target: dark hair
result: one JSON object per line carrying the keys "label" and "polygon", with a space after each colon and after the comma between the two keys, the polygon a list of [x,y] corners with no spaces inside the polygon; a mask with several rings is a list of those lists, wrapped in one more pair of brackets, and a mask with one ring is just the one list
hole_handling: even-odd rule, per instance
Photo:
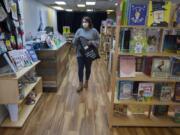
{"label": "dark hair", "polygon": [[85,20],[89,23],[89,28],[93,28],[93,26],[92,19],[90,17],[86,16],[84,17],[83,17],[81,22],[82,24],[84,19]]}

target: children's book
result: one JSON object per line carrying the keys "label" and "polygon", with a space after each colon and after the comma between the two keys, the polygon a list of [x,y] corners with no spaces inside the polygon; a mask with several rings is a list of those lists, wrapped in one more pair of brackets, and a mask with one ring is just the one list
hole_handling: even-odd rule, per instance
{"label": "children's book", "polygon": [[139,83],[138,92],[138,101],[148,101],[152,100],[153,96],[154,88],[154,83]]}
{"label": "children's book", "polygon": [[153,108],[153,115],[158,117],[161,116],[166,116],[168,113],[169,106],[165,105],[155,105]]}
{"label": "children's book", "polygon": [[143,70],[143,58],[141,57],[136,57],[136,72],[142,72]]}
{"label": "children's book", "polygon": [[132,98],[133,86],[133,82],[129,81],[119,81],[119,92],[118,99],[120,100],[124,99],[128,99]]}
{"label": "children's book", "polygon": [[129,45],[131,33],[132,32],[128,29],[123,29],[120,34],[122,35],[120,35],[121,47],[121,52],[129,52]]}
{"label": "children's book", "polygon": [[114,115],[118,117],[119,116],[127,115],[128,106],[126,105],[124,105],[114,104]]}
{"label": "children's book", "polygon": [[148,26],[155,27],[167,27],[169,25],[170,19],[171,5],[171,1],[149,1],[149,5],[148,18]]}
{"label": "children's book", "polygon": [[128,10],[129,4],[129,0],[122,0],[120,7],[122,15],[121,18],[121,25],[127,25],[128,23],[127,24],[128,20]]}
{"label": "children's book", "polygon": [[176,83],[176,85],[174,95],[174,100],[178,102],[180,102],[180,83]]}
{"label": "children's book", "polygon": [[180,3],[176,4],[173,4],[173,8],[172,11],[173,9],[172,13],[173,19],[172,17],[173,21],[173,26],[176,27],[180,27]]}
{"label": "children's book", "polygon": [[0,22],[4,21],[7,17],[7,15],[2,5],[0,3]]}
{"label": "children's book", "polygon": [[128,25],[145,25],[146,23],[147,9],[147,5],[145,4],[130,4],[129,9],[128,21]]}
{"label": "children's book", "polygon": [[153,57],[144,57],[143,68],[143,73],[146,75],[151,76],[152,65],[153,61]]}
{"label": "children's book", "polygon": [[28,45],[27,43],[26,48],[27,50],[33,62],[39,61],[38,60],[38,58],[34,49],[32,45]]}
{"label": "children's book", "polygon": [[130,53],[142,53],[146,52],[147,46],[147,37],[145,36],[146,34],[146,30],[144,29],[132,29],[131,32],[130,48]]}
{"label": "children's book", "polygon": [[151,75],[152,77],[167,78],[170,76],[170,69],[171,65],[170,63],[170,59],[166,58],[154,58],[153,61]]}
{"label": "children's book", "polygon": [[171,60],[171,76],[174,77],[180,78],[180,58],[176,57],[173,57]]}
{"label": "children's book", "polygon": [[127,56],[123,56],[125,57],[120,57],[120,77],[135,77],[135,73],[136,65],[135,57]]}
{"label": "children's book", "polygon": [[163,51],[168,52],[176,52],[177,50],[178,44],[179,46],[178,40],[180,39],[180,35],[165,35],[164,39],[163,50]]}
{"label": "children's book", "polygon": [[160,46],[159,48],[160,42],[160,29],[148,29],[147,32],[147,41],[148,45],[146,51],[146,52],[150,53],[153,52],[151,53],[158,52],[159,49],[160,51]]}
{"label": "children's book", "polygon": [[175,109],[174,120],[176,123],[180,123],[180,106],[176,106]]}
{"label": "children's book", "polygon": [[173,90],[174,89],[170,86],[162,86],[161,91],[160,97],[160,101],[166,102],[167,101],[171,101],[171,94]]}

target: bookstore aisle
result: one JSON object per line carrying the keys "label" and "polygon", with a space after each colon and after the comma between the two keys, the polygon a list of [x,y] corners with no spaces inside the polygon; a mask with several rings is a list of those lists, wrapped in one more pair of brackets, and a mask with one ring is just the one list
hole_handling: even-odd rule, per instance
{"label": "bookstore aisle", "polygon": [[[77,70],[76,59],[74,55],[70,64],[68,73],[60,88],[60,91],[56,93],[43,93],[42,97],[38,103],[34,110],[23,127],[19,129],[7,128],[0,128],[0,135],[110,135],[108,124],[108,117],[107,119],[109,101],[106,93],[107,91],[108,84],[106,67],[104,63],[101,59],[97,61],[93,64],[92,71],[93,71],[90,82],[89,89],[80,94],[80,95],[76,93],[76,88],[78,84],[77,75]],[[116,128],[114,127],[112,131],[114,135],[163,135],[179,135],[180,131],[180,128]]]}

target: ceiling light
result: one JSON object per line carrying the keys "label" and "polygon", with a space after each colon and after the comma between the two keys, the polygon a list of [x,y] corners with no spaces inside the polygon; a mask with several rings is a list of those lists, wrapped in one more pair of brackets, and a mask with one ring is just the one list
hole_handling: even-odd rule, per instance
{"label": "ceiling light", "polygon": [[105,10],[108,12],[114,12],[114,10]]}
{"label": "ceiling light", "polygon": [[55,1],[55,4],[62,5],[66,5],[66,2],[62,1]]}
{"label": "ceiling light", "polygon": [[92,1],[88,1],[87,0],[86,5],[95,5],[97,3]]}
{"label": "ceiling light", "polygon": [[77,7],[85,7],[85,4],[77,4]]}
{"label": "ceiling light", "polygon": [[89,12],[93,12],[93,9],[88,9],[85,11]]}
{"label": "ceiling light", "polygon": [[70,9],[66,9],[67,12],[72,12],[74,10]]}
{"label": "ceiling light", "polygon": [[119,5],[117,4],[119,3],[115,3],[115,6]]}
{"label": "ceiling light", "polygon": [[59,6],[53,6],[54,9],[59,10],[63,10],[65,9]]}

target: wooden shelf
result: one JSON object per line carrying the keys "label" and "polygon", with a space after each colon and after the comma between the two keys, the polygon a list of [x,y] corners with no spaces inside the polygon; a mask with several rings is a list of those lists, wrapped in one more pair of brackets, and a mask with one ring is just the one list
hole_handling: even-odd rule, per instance
{"label": "wooden shelf", "polygon": [[124,26],[120,25],[120,28],[136,28],[143,29],[141,28],[148,29],[166,29],[164,30],[168,29],[166,30],[171,29],[176,30],[180,30],[180,28],[176,27],[156,27],[142,26]]}
{"label": "wooden shelf", "polygon": [[19,104],[21,104],[28,95],[33,89],[41,80],[41,77],[38,77],[36,82],[31,84],[27,84],[29,85],[26,87],[25,86],[24,93],[24,99],[19,100]]}
{"label": "wooden shelf", "polygon": [[128,114],[128,116],[122,116],[118,117],[112,116],[112,126],[119,126],[124,127],[122,126],[131,127],[180,127],[180,124],[174,122],[173,119],[173,115],[171,115],[163,117],[159,117],[151,116],[149,119],[148,116],[144,115],[136,115]]}
{"label": "wooden shelf", "polygon": [[40,63],[40,61],[36,61],[38,62],[34,62],[31,66],[26,67],[21,70],[17,72],[15,77],[13,76],[8,76],[0,77],[0,81],[2,78],[3,80],[6,79],[16,79],[17,80],[23,76],[25,75],[23,74],[25,74],[35,67],[36,65]]}
{"label": "wooden shelf", "polygon": [[160,99],[155,99],[155,98],[150,101],[145,101],[141,102],[136,100],[136,99],[122,100],[117,100],[115,97],[114,102],[114,104],[119,104],[134,105],[169,105],[173,106],[180,105],[180,103],[171,101],[164,102],[159,100]]}
{"label": "wooden shelf", "polygon": [[24,124],[28,117],[31,113],[36,105],[42,94],[43,93],[39,93],[36,98],[36,103],[32,105],[23,105],[23,107],[19,115],[19,120],[16,122],[10,122],[12,121],[8,118],[2,123],[1,127],[8,127],[21,128]]}
{"label": "wooden shelf", "polygon": [[135,53],[131,53],[119,52],[119,55],[124,56],[134,56],[138,57],[147,56],[152,56],[163,57],[167,57],[180,56],[180,54],[167,52],[164,52],[160,53],[162,52],[152,53],[143,53],[139,54]]}
{"label": "wooden shelf", "polygon": [[171,82],[175,83],[176,82],[180,82],[180,80],[178,80],[170,78],[157,78],[148,76],[140,72],[137,72],[136,75],[136,77],[117,77],[116,79],[120,81],[127,81],[127,80],[132,81],[136,81],[151,82]]}

